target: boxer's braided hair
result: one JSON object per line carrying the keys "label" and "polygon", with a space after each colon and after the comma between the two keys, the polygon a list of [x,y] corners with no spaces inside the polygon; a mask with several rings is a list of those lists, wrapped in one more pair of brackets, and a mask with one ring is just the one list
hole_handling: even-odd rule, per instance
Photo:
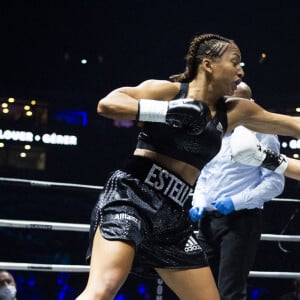
{"label": "boxer's braided hair", "polygon": [[184,72],[179,74],[173,75],[169,77],[171,81],[178,82],[189,82],[195,78],[196,74],[198,65],[202,62],[203,58],[212,58],[221,57],[228,47],[228,44],[235,44],[233,40],[214,34],[204,34],[197,36],[191,41],[188,52],[185,58],[186,62],[186,67]]}

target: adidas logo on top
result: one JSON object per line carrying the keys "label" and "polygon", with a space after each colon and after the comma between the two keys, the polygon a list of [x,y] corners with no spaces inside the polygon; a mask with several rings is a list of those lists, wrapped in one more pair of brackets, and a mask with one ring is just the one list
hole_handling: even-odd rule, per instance
{"label": "adidas logo on top", "polygon": [[223,127],[221,123],[219,122],[216,127],[217,130],[223,134]]}
{"label": "adidas logo on top", "polygon": [[188,239],[184,249],[185,252],[190,252],[198,250],[202,249],[201,248],[200,246],[193,236],[190,236],[189,239]]}

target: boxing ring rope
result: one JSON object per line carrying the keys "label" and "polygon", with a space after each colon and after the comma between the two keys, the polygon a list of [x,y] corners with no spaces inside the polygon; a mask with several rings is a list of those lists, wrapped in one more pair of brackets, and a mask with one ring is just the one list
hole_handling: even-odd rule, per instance
{"label": "boxing ring rope", "polygon": [[[49,222],[25,220],[14,220],[0,219],[0,227],[24,228],[31,229],[38,229],[51,230],[64,231],[87,232],[89,231],[89,224],[62,223],[58,222]],[[300,242],[300,235],[288,235],[266,234],[261,234],[261,241],[274,241],[295,242]]]}
{"label": "boxing ring rope", "polygon": [[14,220],[0,219],[0,227],[24,228],[33,229],[57,230],[58,231],[71,231],[84,232],[88,232],[89,230],[89,224],[75,224],[71,223],[51,222],[36,221],[18,220]]}
{"label": "boxing ring rope", "polygon": [[[79,265],[73,265],[51,264],[34,264],[26,263],[4,262],[0,262],[0,269],[13,270],[31,271],[50,272],[71,272],[76,273],[74,272],[80,273],[89,271],[89,266]],[[271,278],[278,278],[291,279],[300,277],[300,272],[273,272],[255,271],[251,271],[249,275],[250,277]]]}
{"label": "boxing ring rope", "polygon": [[[0,177],[0,184],[5,185],[11,185],[18,186],[31,187],[52,188],[70,189],[81,190],[90,190],[99,191],[103,190],[103,186],[87,185],[58,182],[45,181],[35,180],[31,180],[14,178],[10,178]],[[285,201],[300,203],[300,199],[282,198],[273,198],[272,201],[281,202],[287,202]]]}
{"label": "boxing ring rope", "polygon": [[[89,224],[77,224],[71,223],[51,222],[24,220],[14,220],[0,219],[0,227],[22,228],[60,231],[89,232]],[[89,266],[82,265],[42,264],[21,263],[11,262],[0,262],[0,269],[15,270],[54,272],[89,272]],[[5,185],[9,185],[31,187],[51,188],[79,190],[88,190],[99,191],[103,189],[103,186],[86,185],[65,183],[22,179],[0,177],[0,184]],[[300,272],[279,272],[251,271],[249,275],[251,277],[276,278],[282,278],[291,279],[300,277]],[[261,234],[261,241],[273,241],[296,242],[300,242],[300,236],[298,235]],[[299,203],[300,199],[278,198],[273,198],[272,201],[283,202],[294,202]]]}
{"label": "boxing ring rope", "polygon": [[83,190],[81,189],[90,190],[102,190],[103,188],[102,186],[86,185],[76,184],[66,183],[54,182],[35,180],[30,180],[14,178],[8,178],[0,177],[0,184],[19,186],[32,187],[53,188],[61,188],[65,190],[68,189]]}

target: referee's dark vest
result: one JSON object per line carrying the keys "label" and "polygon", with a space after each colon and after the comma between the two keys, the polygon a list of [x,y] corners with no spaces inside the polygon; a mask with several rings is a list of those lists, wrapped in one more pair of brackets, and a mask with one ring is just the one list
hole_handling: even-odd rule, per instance
{"label": "referee's dark vest", "polygon": [[[162,123],[146,122],[145,121],[138,137],[137,148],[148,149],[168,156],[187,163],[200,169],[216,155],[220,151],[223,136],[227,129],[227,117],[224,97],[220,98],[218,102],[215,116],[209,123],[200,135],[188,135],[184,129],[178,128],[174,128]],[[174,99],[185,98],[187,97],[188,89],[188,83],[181,83],[180,91]]]}

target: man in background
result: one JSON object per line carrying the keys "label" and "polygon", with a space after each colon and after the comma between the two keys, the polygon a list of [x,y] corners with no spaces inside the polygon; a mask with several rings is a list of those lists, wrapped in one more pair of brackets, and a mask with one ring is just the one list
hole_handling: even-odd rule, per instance
{"label": "man in background", "polygon": [[16,298],[17,290],[15,281],[11,273],[8,272],[4,270],[0,270],[0,300],[16,300]]}
{"label": "man in background", "polygon": [[[268,201],[282,193],[284,186],[284,179],[283,175],[275,173],[259,166],[258,167],[248,166],[232,161],[232,155],[230,145],[232,131],[224,136],[220,152],[202,169],[195,188],[193,198],[193,206],[190,211],[190,216],[193,221],[199,221],[199,243],[207,255],[222,300],[247,300],[247,278],[253,265],[262,229],[262,210],[264,202]],[[261,143],[274,151],[278,152],[280,147],[278,137],[274,135],[256,133],[256,136]],[[233,96],[242,97],[251,100],[252,96],[250,87],[242,81]],[[240,143],[246,142],[241,139]]]}

